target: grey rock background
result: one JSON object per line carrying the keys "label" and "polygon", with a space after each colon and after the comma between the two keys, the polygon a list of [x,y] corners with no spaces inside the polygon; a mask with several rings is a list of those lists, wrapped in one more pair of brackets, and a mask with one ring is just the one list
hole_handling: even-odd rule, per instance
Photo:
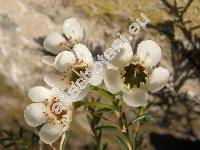
{"label": "grey rock background", "polygon": [[[137,17],[142,9],[149,17],[153,24],[170,18],[162,10],[163,6],[158,0],[149,2],[144,8],[136,1],[138,7],[134,16],[128,12],[124,12],[119,9],[110,21],[104,12],[100,13],[96,16],[94,15],[90,16],[86,10],[88,4],[87,1],[51,0],[0,0],[0,89],[0,129],[17,127],[13,123],[15,119],[20,125],[27,126],[24,121],[23,116],[23,111],[25,107],[30,101],[27,96],[28,89],[36,85],[44,85],[43,78],[43,74],[51,70],[41,63],[41,57],[45,54],[41,44],[43,39],[49,34],[55,31],[62,33],[62,24],[66,18],[73,17],[77,18],[85,29],[86,33],[86,42],[90,49],[94,51],[98,46],[103,49],[109,46],[116,37],[117,31],[127,32],[128,24]],[[163,90],[164,92],[158,93],[150,98],[151,105],[150,110],[152,115],[152,119],[145,129],[146,133],[155,132],[161,134],[170,134],[179,138],[195,140],[200,140],[200,97],[200,88],[199,75],[191,79],[189,75],[179,89],[179,93],[187,94],[187,100],[180,101],[180,94],[175,92],[173,97],[169,97],[169,99],[161,99],[160,95],[162,95],[170,90],[174,92],[171,88],[174,83],[172,78],[168,86]],[[171,57],[175,54],[171,50],[170,42],[165,35],[163,35],[152,29],[147,29],[140,34],[136,39],[151,39],[159,42],[163,52],[160,66],[167,67],[171,72],[172,76],[178,70],[174,70],[173,63]],[[75,149],[86,143],[90,143],[89,132],[88,126],[86,125],[84,115],[78,116],[78,120],[73,123],[72,128],[75,134],[72,142],[76,143]],[[186,19],[192,17],[192,23],[199,26],[199,13],[200,9],[198,0],[196,0],[194,5],[192,5],[191,13],[186,14]],[[181,32],[177,29],[177,38],[187,42],[182,36]],[[187,71],[178,75],[183,76],[191,73]],[[125,4],[118,8],[127,7],[126,10],[130,9]],[[99,10],[94,8],[91,14]],[[199,36],[199,29],[194,32]],[[193,68],[192,63],[186,67]],[[186,59],[181,63],[188,63]],[[85,138],[85,134],[88,134],[88,139]],[[152,14],[152,10],[155,10],[155,14]],[[200,71],[194,68],[194,72]],[[154,9],[158,5],[158,9]],[[111,146],[116,148],[114,144]]]}

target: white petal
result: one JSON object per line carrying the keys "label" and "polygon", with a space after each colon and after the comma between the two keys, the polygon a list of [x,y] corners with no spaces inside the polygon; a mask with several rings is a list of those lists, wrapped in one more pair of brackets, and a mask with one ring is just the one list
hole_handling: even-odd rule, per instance
{"label": "white petal", "polygon": [[80,101],[85,100],[83,99],[87,96],[88,92],[88,89],[86,88],[84,89],[80,92],[80,94],[74,99],[74,103],[76,101]]}
{"label": "white petal", "polygon": [[62,72],[67,71],[71,65],[73,65],[76,61],[75,55],[70,51],[63,51],[61,52],[56,56],[54,64],[55,68]]}
{"label": "white petal", "polygon": [[71,85],[69,85],[70,83],[68,78],[68,74],[67,76],[64,72],[63,74],[46,74],[44,77],[44,81],[50,86],[54,88],[57,88],[62,90],[66,89]]}
{"label": "white petal", "polygon": [[46,113],[46,106],[42,103],[33,103],[29,105],[25,108],[24,112],[24,116],[25,120],[26,121],[28,125],[35,127],[40,125],[45,122],[46,122],[47,119],[44,113],[45,111]]}
{"label": "white petal", "polygon": [[160,61],[161,57],[161,49],[158,44],[153,41],[149,40],[145,40],[147,41],[143,41],[138,45],[137,50],[137,55],[142,59],[140,60],[144,61],[145,65],[150,66],[154,66]]}
{"label": "white petal", "polygon": [[61,96],[66,93],[64,91],[57,88],[53,88],[51,89],[52,95],[53,95],[59,98]]}
{"label": "white petal", "polygon": [[154,92],[155,92],[161,89],[165,86],[168,81],[170,75],[167,69],[166,68],[158,67],[159,68],[155,68],[152,73],[152,74],[149,78],[148,83],[147,81],[147,86],[149,90],[149,91]]}
{"label": "white petal", "polygon": [[86,88],[82,90],[80,90],[80,92],[78,94],[67,91],[65,96],[59,97],[60,101],[62,101],[65,106],[66,106],[74,102],[80,101],[85,100],[83,99],[87,96],[88,92],[88,89]]}
{"label": "white petal", "polygon": [[65,35],[68,39],[71,39],[79,42],[80,41],[82,40],[83,36],[83,30],[78,21],[74,18],[68,18],[70,19],[66,19],[63,25],[63,31]]}
{"label": "white petal", "polygon": [[78,59],[89,65],[92,65],[93,63],[93,58],[91,53],[87,47],[85,45],[81,44],[77,44],[73,47],[73,51]]}
{"label": "white petal", "polygon": [[46,144],[50,144],[54,142],[59,138],[63,131],[63,126],[59,124],[48,123],[44,125],[41,129],[39,133],[39,136],[42,142],[44,142]]}
{"label": "white petal", "polygon": [[66,42],[65,38],[60,34],[56,32],[53,33],[46,37],[46,39],[45,39],[43,44],[45,49],[54,54],[58,54],[60,50],[60,44]]}
{"label": "white petal", "polygon": [[89,83],[94,86],[97,86],[101,84],[104,78],[106,70],[105,69],[104,67],[102,70],[97,72],[93,71],[92,72],[92,73]]}
{"label": "white petal", "polygon": [[111,93],[116,94],[116,93],[124,90],[123,88],[123,84],[120,76],[120,72],[115,70],[107,70],[105,74],[104,81],[106,87]]}
{"label": "white petal", "polygon": [[127,105],[134,107],[137,107],[145,105],[147,102],[148,97],[148,93],[144,90],[140,89],[136,89],[132,90],[128,90],[130,91],[124,93],[122,97],[123,97],[123,99]]}
{"label": "white petal", "polygon": [[55,57],[53,56],[43,56],[42,58],[42,62],[50,66],[53,66],[54,65]]}
{"label": "white petal", "polygon": [[117,55],[111,62],[113,65],[120,66],[126,63],[126,62],[131,60],[133,56],[133,51],[131,45],[128,43],[124,44],[119,45],[120,49],[120,53],[117,53]]}
{"label": "white petal", "polygon": [[44,100],[49,98],[51,95],[51,94],[50,90],[42,86],[38,86],[31,88],[28,93],[28,95],[31,100],[35,102],[39,102],[44,101]]}

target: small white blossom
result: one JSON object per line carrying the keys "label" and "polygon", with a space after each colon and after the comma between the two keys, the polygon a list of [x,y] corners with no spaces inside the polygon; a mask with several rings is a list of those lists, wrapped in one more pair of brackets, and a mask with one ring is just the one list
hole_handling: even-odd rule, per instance
{"label": "small white blossom", "polygon": [[40,125],[44,124],[40,130],[39,134],[40,138],[44,143],[49,144],[53,143],[54,142],[66,131],[67,131],[70,126],[71,120],[72,122],[73,113],[74,109],[73,104],[69,104],[68,106],[64,106],[60,100],[59,98],[61,94],[64,94],[59,90],[54,88],[50,90],[42,86],[37,86],[30,89],[28,94],[29,98],[35,103],[30,104],[25,108],[24,112],[24,116],[27,123],[29,125],[33,127],[36,127]]}
{"label": "small white blossom", "polygon": [[83,29],[80,25],[78,21],[74,18],[68,18],[70,19],[66,19],[63,25],[63,30],[65,37],[63,36],[59,33],[55,32],[46,37],[43,44],[45,49],[50,52],[54,54],[58,54],[61,51],[66,49],[67,48],[71,48],[73,45],[78,43],[82,41],[83,37]]}
{"label": "small white blossom", "polygon": [[[63,51],[59,53],[56,57],[54,62],[52,66],[53,66],[57,69],[56,73],[49,73],[44,76],[44,80],[49,86],[57,88],[62,90],[66,90],[69,88],[81,78],[80,72],[81,72],[88,75],[88,81],[84,81],[86,82],[86,87],[87,87],[87,84],[90,84],[96,86],[101,84],[102,83],[105,71],[104,69],[100,72],[98,72],[98,74],[94,71],[92,71],[94,62],[92,55],[88,48],[85,45],[81,44],[75,44],[71,51]],[[88,92],[87,88],[83,89],[81,89],[81,93],[79,95],[76,99],[77,102],[77,100],[81,100],[86,96]],[[87,71],[90,70],[88,74]]]}
{"label": "small white blossom", "polygon": [[[66,19],[63,25],[63,30],[65,37],[59,33],[55,32],[46,37],[43,43],[45,49],[51,53],[56,54],[56,55],[60,52],[64,50],[70,49],[76,44],[82,41],[83,37],[83,29],[80,25],[78,21],[74,18],[68,18],[70,19]],[[44,56],[42,59],[43,62],[49,65],[53,65],[53,64],[55,57],[51,56]]]}
{"label": "small white blossom", "polygon": [[[125,92],[123,93],[123,99],[127,105],[134,107],[145,105],[147,103],[148,95],[148,91],[155,92],[159,90],[165,86],[169,78],[169,73],[167,69],[160,67],[154,69],[154,68],[161,58],[161,50],[159,46],[155,42],[150,40],[145,40],[147,41],[143,41],[138,45],[136,55],[133,55],[133,52],[130,52],[130,46],[124,46],[123,51],[120,51],[117,61],[115,60],[110,62],[117,67],[112,67],[112,68],[107,70],[105,75],[104,82],[106,87],[111,93],[115,94],[121,91]],[[122,57],[124,59],[118,59]]]}
{"label": "small white blossom", "polygon": [[[65,40],[64,37],[57,33],[54,33],[50,35],[45,39],[44,44],[44,48],[50,52],[57,55],[55,57],[53,56],[43,56],[42,61],[47,65],[55,67],[57,71],[54,73],[49,73],[44,76],[44,80],[49,86],[57,88],[62,90],[66,90],[72,86],[77,80],[81,78],[80,73],[79,75],[80,72],[87,73],[88,70],[92,70],[93,64],[94,66],[94,61],[91,53],[87,47],[83,44],[80,43],[83,37],[83,29],[75,18],[71,18],[66,20],[65,21],[63,27],[63,31],[68,41]],[[96,86],[101,84],[103,80],[105,72],[104,68],[102,71],[97,74],[93,71],[89,72],[88,75],[91,78],[87,82],[92,85]],[[81,92],[78,97],[73,101],[81,100],[86,96],[88,92],[87,87],[86,89],[82,89]]]}

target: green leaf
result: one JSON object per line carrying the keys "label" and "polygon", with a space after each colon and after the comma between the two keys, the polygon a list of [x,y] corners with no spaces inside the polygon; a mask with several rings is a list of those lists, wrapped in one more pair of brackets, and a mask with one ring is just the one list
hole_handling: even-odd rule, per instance
{"label": "green leaf", "polygon": [[106,150],[108,145],[108,143],[104,143],[106,144],[102,144],[100,149],[102,150]]}
{"label": "green leaf", "polygon": [[19,131],[19,137],[22,138],[23,138],[23,131],[24,133],[23,127],[20,126]]}
{"label": "green leaf", "polygon": [[92,126],[93,120],[93,116],[90,114],[88,114],[87,117],[88,122],[90,125],[91,126]]}
{"label": "green leaf", "polygon": [[10,141],[12,139],[8,138],[2,138],[1,140],[0,138],[0,142],[6,141]]}
{"label": "green leaf", "polygon": [[10,130],[3,130],[1,131],[11,137],[13,136],[13,132]]}
{"label": "green leaf", "polygon": [[91,88],[89,89],[97,92],[107,98],[112,101],[115,101],[115,95],[107,91],[96,86],[92,86],[92,85],[88,88]]}
{"label": "green leaf", "polygon": [[75,105],[75,107],[76,109],[82,106],[94,106],[103,107],[111,109],[113,108],[112,105],[104,103],[95,102],[87,101],[78,101],[74,103]]}
{"label": "green leaf", "polygon": [[122,106],[124,102],[125,101],[121,100],[118,102],[118,108],[122,107]]}
{"label": "green leaf", "polygon": [[103,108],[101,109],[96,110],[94,114],[96,115],[100,115],[107,112],[111,112],[112,110],[113,109]]}
{"label": "green leaf", "polygon": [[137,146],[137,135],[136,131],[133,135],[132,140],[132,149],[135,150],[136,150]]}
{"label": "green leaf", "polygon": [[73,132],[69,131],[64,141],[62,146],[62,150],[65,150],[65,148],[69,142],[69,141],[71,137],[72,133]]}
{"label": "green leaf", "polygon": [[138,118],[138,113],[137,115],[136,111],[132,110],[134,111],[131,111],[131,120],[136,120],[134,119]]}
{"label": "green leaf", "polygon": [[116,138],[120,144],[122,144],[126,150],[128,150],[128,147],[126,143],[121,137],[117,136],[116,137]]}
{"label": "green leaf", "polygon": [[119,125],[122,127],[124,124],[127,129],[127,122],[126,117],[124,112],[123,112],[120,117],[119,120]]}
{"label": "green leaf", "polygon": [[5,148],[12,147],[10,146],[15,146],[17,144],[13,143],[11,143],[4,145]]}
{"label": "green leaf", "polygon": [[32,133],[31,138],[31,144],[34,145],[37,143],[38,143],[39,139],[39,137],[34,133]]}
{"label": "green leaf", "polygon": [[129,124],[130,125],[137,123],[139,121],[141,121],[145,119],[147,117],[144,115],[142,116],[141,116],[136,119],[131,121]]}
{"label": "green leaf", "polygon": [[110,130],[115,130],[119,128],[112,126],[99,126],[94,129],[96,130],[101,130],[105,129]]}

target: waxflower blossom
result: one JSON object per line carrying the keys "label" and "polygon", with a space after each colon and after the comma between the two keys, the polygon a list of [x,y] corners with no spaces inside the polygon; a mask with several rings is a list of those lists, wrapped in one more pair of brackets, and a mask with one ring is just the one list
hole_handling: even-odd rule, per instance
{"label": "waxflower blossom", "polygon": [[[81,42],[82,41],[84,37],[84,33],[83,29],[80,25],[78,21],[74,18],[70,18],[65,20],[63,26],[63,30],[64,36],[57,32],[55,32],[51,34],[46,37],[43,43],[45,49],[51,53],[56,55],[60,52],[67,49],[69,50],[70,49],[76,44]],[[50,65],[52,65],[54,61],[55,57],[51,56],[44,56],[42,60],[46,63]]]}
{"label": "waxflower blossom", "polygon": [[25,108],[24,113],[25,120],[27,124],[33,127],[36,127],[41,125],[44,124],[41,128],[39,132],[39,136],[41,140],[42,141],[47,144],[50,144],[54,142],[65,132],[69,129],[73,114],[74,109],[73,104],[70,104],[64,107],[59,98],[62,93],[60,90],[53,88],[50,90],[42,86],[37,86],[30,89],[28,94],[29,98],[35,103],[30,104]]}
{"label": "waxflower blossom", "polygon": [[58,70],[54,73],[49,73],[44,75],[44,80],[49,86],[57,88],[62,90],[66,90],[75,85],[75,83],[81,85],[82,88],[80,92],[75,98],[71,98],[69,102],[73,102],[81,100],[86,96],[88,92],[87,88],[88,86],[87,81],[82,81],[80,74],[80,72],[82,72],[89,75],[88,77],[89,79],[88,83],[95,86],[99,85],[102,83],[104,75],[104,70],[103,70],[97,74],[95,73],[98,71],[93,70],[92,72],[93,62],[93,58],[91,53],[85,45],[81,44],[76,44],[71,51],[66,50],[59,53],[56,57],[53,66]]}
{"label": "waxflower blossom", "polygon": [[78,42],[82,41],[83,35],[83,30],[82,28],[76,19],[72,18],[65,20],[63,27],[63,29],[64,33],[68,40],[66,41],[64,37],[57,33],[54,33],[48,36],[47,37],[44,41],[44,48],[50,52],[54,54],[56,54],[56,56],[45,56],[41,59],[46,65],[52,66],[58,70],[53,73],[49,73],[44,76],[44,80],[49,86],[57,88],[62,90],[66,90],[73,86],[77,80],[81,82],[77,84],[82,84],[83,88],[80,93],[75,99],[71,98],[69,102],[73,102],[81,100],[86,96],[88,92],[87,88],[87,84],[80,81],[80,77],[79,73],[82,72],[84,73],[88,71],[88,73],[90,76],[89,84],[96,86],[101,84],[103,80],[104,74],[104,70],[103,70],[97,74],[95,70],[89,72],[90,69],[91,71],[94,64],[94,61],[91,53],[87,47],[83,44]]}
{"label": "waxflower blossom", "polygon": [[[63,26],[63,30],[64,36],[61,34],[57,32],[55,32],[51,34],[46,37],[43,43],[44,48],[51,53],[55,55],[56,55],[60,52],[64,50],[70,50],[75,44],[80,43],[83,39],[84,38],[83,29],[80,25],[78,21],[74,18],[70,18],[65,20]],[[55,58],[55,56],[43,56],[42,61],[47,64],[52,66]]]}
{"label": "waxflower blossom", "polygon": [[84,37],[84,33],[83,29],[80,25],[78,21],[74,18],[70,18],[65,20],[63,26],[63,30],[64,36],[56,32],[53,33],[48,36],[47,37],[44,42],[44,48],[50,52],[57,54],[57,52],[63,48],[69,48],[75,44],[80,42],[82,41]]}
{"label": "waxflower blossom", "polygon": [[169,73],[167,69],[161,67],[155,68],[161,58],[161,49],[158,44],[151,40],[147,40],[143,41],[138,45],[136,55],[133,55],[133,52],[130,52],[130,46],[126,48],[123,52],[119,54],[118,58],[111,61],[111,63],[114,67],[108,69],[105,75],[104,82],[106,87],[111,93],[116,94],[121,91],[124,93],[122,97],[126,104],[133,107],[138,107],[146,104],[148,97],[148,92],[155,92],[163,88],[166,84],[169,78]]}

